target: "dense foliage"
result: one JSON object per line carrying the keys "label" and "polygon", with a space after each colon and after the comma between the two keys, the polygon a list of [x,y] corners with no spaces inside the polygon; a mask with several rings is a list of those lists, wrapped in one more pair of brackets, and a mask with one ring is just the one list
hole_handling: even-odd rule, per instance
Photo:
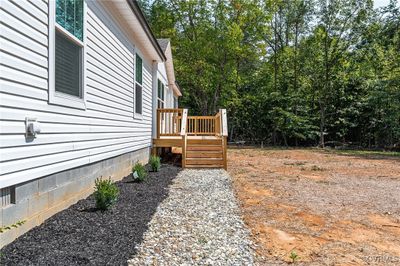
{"label": "dense foliage", "polygon": [[180,105],[189,108],[193,114],[213,114],[220,108],[228,108],[230,140],[245,140],[257,143],[284,145],[325,145],[331,143],[351,143],[366,147],[391,147],[400,143],[400,11],[394,0],[386,7],[374,10],[372,0],[271,0],[257,1],[235,0],[200,0],[196,1],[176,0],[167,1],[157,0],[142,0],[141,5],[156,36],[171,39],[177,80],[183,90],[183,97]]}

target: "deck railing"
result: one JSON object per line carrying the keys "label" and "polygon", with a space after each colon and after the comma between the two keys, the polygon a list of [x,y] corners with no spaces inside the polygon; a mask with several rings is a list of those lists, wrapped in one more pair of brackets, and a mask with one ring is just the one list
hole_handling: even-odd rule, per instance
{"label": "deck railing", "polygon": [[182,119],[183,109],[157,109],[157,138],[161,137],[162,136],[179,136],[181,135],[181,131]]}
{"label": "deck railing", "polygon": [[216,126],[215,128],[216,122],[216,117],[214,116],[190,116],[188,117],[187,126],[187,134],[190,135],[215,135],[216,133]]}
{"label": "deck railing", "polygon": [[157,109],[157,138],[161,137],[172,136],[180,136],[184,134],[192,136],[227,136],[226,110],[222,109],[214,116],[187,116],[187,109]]}

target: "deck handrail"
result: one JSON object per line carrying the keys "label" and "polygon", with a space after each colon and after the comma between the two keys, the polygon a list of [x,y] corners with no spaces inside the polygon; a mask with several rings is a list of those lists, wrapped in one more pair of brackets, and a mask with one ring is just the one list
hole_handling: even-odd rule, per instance
{"label": "deck handrail", "polygon": [[191,135],[215,135],[215,116],[188,116],[187,120],[188,122],[187,129],[187,133]]}
{"label": "deck handrail", "polygon": [[180,136],[181,133],[182,115],[184,109],[176,108],[177,109],[170,108],[167,108],[163,109],[157,109],[157,138],[160,138],[160,136]]}
{"label": "deck handrail", "polygon": [[220,109],[218,113],[214,116],[188,116],[188,109],[179,109],[167,108],[165,109],[157,109],[157,138],[171,136],[182,136],[186,134],[188,135],[201,136],[228,136],[226,109]]}

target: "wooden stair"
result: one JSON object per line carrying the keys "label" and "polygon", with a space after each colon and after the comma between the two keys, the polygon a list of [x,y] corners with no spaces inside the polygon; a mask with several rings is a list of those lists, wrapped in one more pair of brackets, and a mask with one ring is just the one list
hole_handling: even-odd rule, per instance
{"label": "wooden stair", "polygon": [[224,138],[220,138],[212,139],[188,139],[186,144],[185,165],[186,168],[226,168],[226,160],[224,142]]}

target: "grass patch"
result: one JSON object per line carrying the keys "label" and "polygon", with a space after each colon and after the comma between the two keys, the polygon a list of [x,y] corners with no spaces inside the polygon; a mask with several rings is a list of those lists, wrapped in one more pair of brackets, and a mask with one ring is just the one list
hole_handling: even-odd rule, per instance
{"label": "grass patch", "polygon": [[324,150],[330,153],[333,153],[341,155],[345,155],[364,156],[380,156],[399,157],[400,159],[400,152],[392,152],[380,151],[360,150]]}
{"label": "grass patch", "polygon": [[324,169],[316,165],[314,165],[311,167],[311,171],[323,171]]}

